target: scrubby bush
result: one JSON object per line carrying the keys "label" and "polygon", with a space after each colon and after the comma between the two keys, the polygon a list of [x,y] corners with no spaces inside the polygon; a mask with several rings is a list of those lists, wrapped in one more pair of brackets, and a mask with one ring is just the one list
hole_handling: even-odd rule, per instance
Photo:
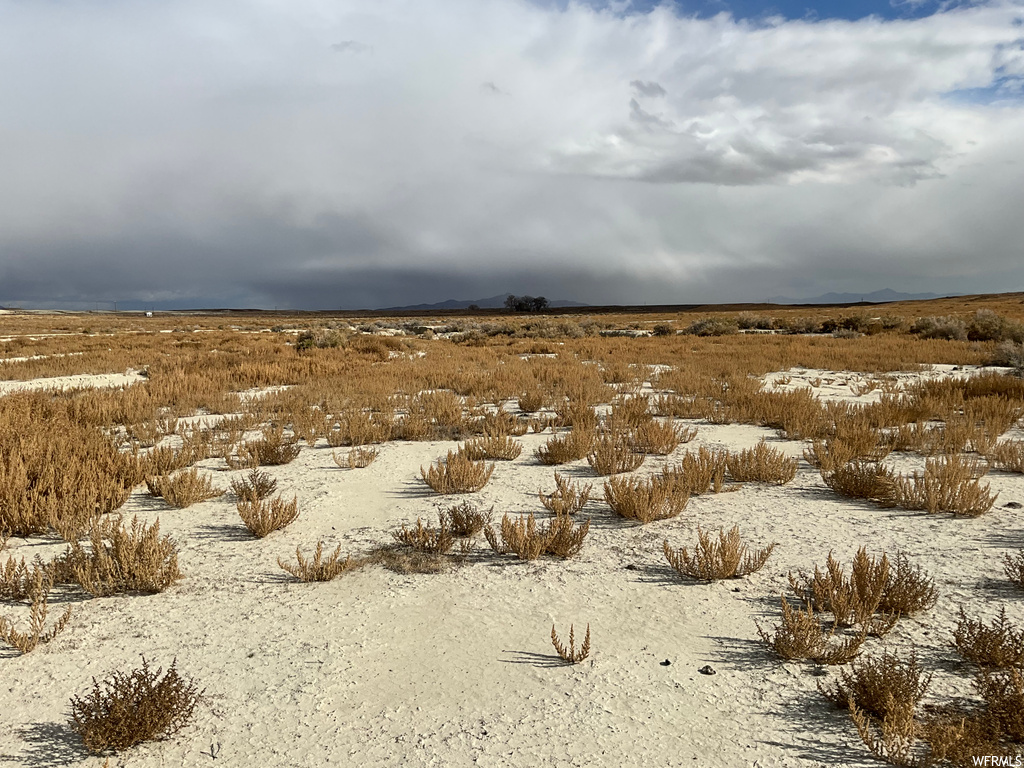
{"label": "scrubby bush", "polygon": [[738,332],[738,326],[736,321],[731,318],[709,317],[695,321],[688,326],[685,331],[688,334],[698,336],[721,336],[734,334]]}
{"label": "scrubby bush", "polygon": [[924,339],[967,340],[967,324],[961,319],[950,316],[932,316],[919,318],[912,324],[910,332],[919,336]]}
{"label": "scrubby bush", "polygon": [[698,542],[692,553],[685,546],[677,550],[673,550],[666,539],[663,545],[664,556],[673,569],[682,575],[699,580],[708,581],[731,578],[741,577],[760,570],[764,565],[774,549],[775,543],[751,553],[741,539],[738,526],[735,526],[727,532],[720,530],[717,541],[713,540],[710,534],[698,527]]}

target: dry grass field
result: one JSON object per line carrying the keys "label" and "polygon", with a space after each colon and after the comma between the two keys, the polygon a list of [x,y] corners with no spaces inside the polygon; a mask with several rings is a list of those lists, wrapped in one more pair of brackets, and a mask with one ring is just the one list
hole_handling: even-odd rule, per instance
{"label": "dry grass field", "polygon": [[29,766],[298,765],[505,766],[759,766],[972,765],[976,755],[1017,756],[1024,736],[1024,295],[1008,294],[855,307],[702,307],[681,311],[379,316],[266,313],[82,314],[7,312],[0,319],[0,764]]}

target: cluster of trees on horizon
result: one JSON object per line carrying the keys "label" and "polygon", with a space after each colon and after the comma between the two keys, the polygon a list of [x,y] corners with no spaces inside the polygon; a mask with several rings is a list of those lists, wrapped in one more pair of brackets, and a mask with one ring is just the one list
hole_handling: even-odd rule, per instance
{"label": "cluster of trees on horizon", "polygon": [[510,294],[506,297],[504,304],[505,308],[514,312],[542,312],[548,308],[548,300],[544,297],[535,297],[527,295],[521,296],[517,296]]}

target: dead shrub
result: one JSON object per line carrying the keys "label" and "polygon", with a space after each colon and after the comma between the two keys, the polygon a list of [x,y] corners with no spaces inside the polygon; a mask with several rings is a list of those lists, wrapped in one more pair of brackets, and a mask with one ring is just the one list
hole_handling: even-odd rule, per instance
{"label": "dead shrub", "polygon": [[627,435],[619,433],[603,433],[595,439],[591,450],[587,455],[588,462],[597,474],[603,476],[613,475],[632,471],[640,467],[646,458],[645,454],[635,452]]}
{"label": "dead shrub", "polygon": [[324,557],[324,541],[318,541],[311,559],[304,558],[300,548],[296,548],[296,565],[288,564],[278,559],[279,567],[294,577],[304,582],[327,582],[344,573],[358,568],[363,563],[355,559],[350,555],[341,561],[341,548],[340,544],[329,556]]}
{"label": "dead shrub", "polygon": [[1004,571],[1009,579],[1017,586],[1024,589],[1024,550],[1020,550],[1014,555],[1004,555]]}
{"label": "dead shrub", "polygon": [[1014,440],[1000,443],[986,453],[985,457],[995,469],[1019,473],[1024,473],[1024,440]]}
{"label": "dead shrub", "polygon": [[209,476],[201,473],[197,468],[193,467],[170,477],[147,478],[147,484],[153,496],[161,496],[171,506],[177,508],[186,508],[197,503],[221,496],[225,491],[214,488]]}
{"label": "dead shrub", "polygon": [[549,400],[545,392],[539,388],[528,390],[519,395],[517,403],[520,410],[526,413],[534,413],[548,406]]}
{"label": "dead shrub", "polygon": [[487,465],[484,461],[474,461],[461,451],[457,452],[449,451],[445,459],[440,459],[427,470],[421,468],[421,475],[424,481],[431,489],[440,494],[452,494],[476,492],[483,488],[489,480],[494,470],[494,464]]}
{"label": "dead shrub", "polygon": [[835,623],[840,626],[860,625],[866,633],[883,635],[894,625],[898,614],[883,614],[877,617],[889,577],[889,559],[884,553],[877,558],[869,556],[865,547],[860,547],[853,560],[850,575],[846,575],[843,566],[829,553],[824,571],[815,566],[813,577],[800,572],[796,576],[789,574],[790,586],[797,597],[813,605],[817,610],[831,612],[835,618]]}
{"label": "dead shrub", "polygon": [[49,643],[66,628],[71,616],[70,605],[49,629],[45,628],[48,615],[48,598],[53,582],[47,568],[35,567],[29,577],[31,581],[24,587],[25,595],[30,600],[31,610],[28,631],[24,632],[17,630],[13,621],[4,616],[0,616],[0,639],[23,654],[29,653],[41,644]]}
{"label": "dead shrub", "polygon": [[886,583],[878,607],[879,613],[903,616],[911,616],[933,607],[937,601],[938,595],[933,578],[919,566],[912,565],[905,553],[899,552],[890,562]]}
{"label": "dead shrub", "polygon": [[101,682],[93,678],[93,687],[87,694],[71,697],[71,727],[81,738],[86,749],[94,754],[110,751],[118,752],[145,741],[169,737],[190,723],[204,694],[195,681],[178,673],[175,660],[164,675],[161,668],[152,671],[144,657],[141,668],[125,673],[117,671]]}
{"label": "dead shrub", "polygon": [[670,421],[662,422],[650,419],[632,430],[630,437],[631,444],[634,450],[640,453],[665,456],[671,454],[680,444],[689,442],[697,435],[697,429],[683,425],[674,424]]}
{"label": "dead shrub", "polygon": [[787,456],[777,449],[769,447],[763,440],[753,448],[729,454],[726,462],[728,471],[732,478],[738,482],[761,482],[782,485],[792,480],[797,470],[797,461]]}
{"label": "dead shrub", "polygon": [[685,546],[676,551],[671,548],[667,540],[664,541],[663,548],[666,559],[673,569],[684,576],[704,581],[709,581],[746,576],[761,569],[776,546],[774,543],[762,549],[751,552],[741,539],[738,526],[734,526],[728,532],[720,531],[717,542],[698,526],[698,542],[692,553]]}
{"label": "dead shrub", "polygon": [[645,524],[678,516],[685,508],[690,496],[686,490],[662,475],[644,479],[632,477],[613,477],[604,483],[604,495],[606,501],[619,516]]}
{"label": "dead shrub", "polygon": [[250,468],[256,466],[277,466],[287,464],[299,456],[300,448],[295,437],[285,438],[282,426],[271,426],[264,429],[262,438],[244,443],[238,449],[238,460],[228,464],[235,468]]}
{"label": "dead shrub", "polygon": [[485,459],[506,460],[515,460],[521,453],[523,448],[521,443],[509,436],[486,435],[467,442],[462,449],[470,460],[477,461]]}
{"label": "dead shrub", "polygon": [[819,684],[818,689],[827,698],[839,707],[859,710],[873,717],[880,719],[907,711],[913,713],[929,687],[933,675],[924,673],[913,651],[905,660],[893,653],[884,650],[880,656],[863,657],[854,661],[848,670],[840,669],[838,678],[827,684]]}
{"label": "dead shrub", "polygon": [[991,494],[987,483],[983,487],[978,479],[986,472],[988,467],[976,461],[969,461],[960,456],[951,456],[927,460],[924,473],[914,472],[910,477],[901,477],[896,488],[896,502],[901,508],[925,510],[930,513],[948,512],[957,515],[976,517],[988,512],[994,504],[999,494]]}
{"label": "dead shrub", "polygon": [[504,515],[497,533],[490,525],[484,527],[485,536],[492,550],[498,554],[515,553],[520,560],[533,560],[547,554],[566,559],[573,557],[580,551],[590,526],[590,519],[578,525],[569,517],[557,517],[542,525],[538,525],[534,515],[530,514],[513,519],[508,515]]}
{"label": "dead shrub", "polygon": [[555,471],[554,476],[556,487],[555,491],[549,494],[539,493],[539,497],[543,506],[557,516],[571,516],[581,511],[589,500],[592,489],[592,484],[582,485],[573,483]]}
{"label": "dead shrub", "polygon": [[557,635],[555,625],[552,625],[551,636],[552,643],[557,653],[562,660],[574,665],[586,659],[589,655],[591,647],[591,642],[590,627],[588,622],[585,638],[579,649],[575,647],[574,629],[573,625],[570,626],[569,641],[568,647],[564,646]]}
{"label": "dead shrub", "polygon": [[240,501],[259,502],[270,497],[277,490],[277,481],[266,472],[253,468],[243,477],[232,480],[231,485],[231,490]]}
{"label": "dead shrub", "polygon": [[471,537],[480,533],[491,520],[493,511],[485,512],[479,511],[470,501],[465,501],[460,504],[451,506],[440,511],[440,525],[451,531],[452,535],[459,537]]}
{"label": "dead shrub", "polygon": [[892,506],[896,504],[899,496],[900,477],[890,468],[882,464],[860,459],[847,462],[828,472],[822,465],[822,478],[826,485],[840,495],[849,498],[870,500],[885,506]]}
{"label": "dead shrub", "polygon": [[52,575],[49,568],[37,557],[30,567],[23,557],[19,560],[9,556],[5,565],[0,571],[0,600],[9,601],[18,601],[28,599],[32,594],[33,586],[36,582],[38,577],[52,581]]}
{"label": "dead shrub", "polygon": [[512,436],[522,436],[528,431],[529,425],[527,421],[519,419],[513,414],[499,408],[498,410],[486,412],[477,425],[478,432],[486,437],[500,438]]}
{"label": "dead shrub", "polygon": [[1002,608],[998,618],[987,626],[982,620],[969,619],[961,606],[958,623],[953,633],[954,644],[958,652],[963,658],[976,664],[981,667],[993,667],[1004,668],[1021,666],[1024,662],[1024,631],[1016,629],[1007,619],[1005,606]]}
{"label": "dead shrub", "polygon": [[542,446],[536,450],[536,455],[542,464],[549,465],[560,465],[586,457],[590,451],[596,438],[596,433],[591,430],[574,427],[571,431],[562,435],[552,437]]}
{"label": "dead shrub", "polygon": [[442,555],[448,553],[454,545],[455,537],[452,531],[446,526],[443,517],[439,526],[435,528],[424,526],[418,517],[415,528],[410,529],[403,525],[400,530],[391,533],[396,542],[419,552]]}
{"label": "dead shrub", "polygon": [[237,505],[238,512],[247,529],[258,538],[263,538],[272,532],[284,528],[296,519],[298,515],[297,498],[293,496],[291,502],[285,502],[280,495],[272,500],[250,501],[246,500],[240,501]]}
{"label": "dead shrub", "polygon": [[340,467],[347,467],[353,469],[359,469],[368,467],[379,456],[379,451],[375,448],[358,447],[350,449],[342,459],[336,452],[332,452],[332,457],[335,463]]}
{"label": "dead shrub", "polygon": [[337,426],[328,429],[326,434],[328,445],[332,447],[352,446],[354,447],[385,442],[392,437],[393,421],[389,414],[377,416],[362,409],[350,409],[338,414],[332,421],[337,421]]}
{"label": "dead shrub", "polygon": [[162,592],[181,578],[177,558],[177,548],[169,536],[160,537],[158,520],[148,527],[133,517],[131,527],[126,529],[120,520],[94,523],[90,533],[88,551],[78,542],[72,542],[61,565],[84,590],[97,597],[129,592],[154,593]]}
{"label": "dead shrub", "polygon": [[716,493],[723,491],[727,467],[728,451],[712,449],[701,446],[696,453],[688,451],[678,463],[662,469],[662,477],[681,491],[694,496],[703,494],[709,491]]}
{"label": "dead shrub", "polygon": [[781,621],[770,633],[758,625],[758,633],[762,640],[781,658],[789,660],[810,660],[820,664],[832,665],[848,663],[859,654],[860,648],[867,636],[866,632],[843,639],[836,638],[834,625],[828,632],[824,631],[811,603],[806,603],[803,610],[792,608],[783,595]]}
{"label": "dead shrub", "polygon": [[986,669],[980,671],[975,681],[975,687],[985,703],[983,722],[989,728],[991,740],[1004,739],[1017,744],[1024,742],[1024,679],[1019,666],[996,670]]}

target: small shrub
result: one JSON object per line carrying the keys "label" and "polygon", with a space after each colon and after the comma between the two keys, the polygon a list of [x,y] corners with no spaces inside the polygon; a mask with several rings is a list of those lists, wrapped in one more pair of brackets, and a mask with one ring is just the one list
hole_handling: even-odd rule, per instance
{"label": "small shrub", "polygon": [[685,329],[685,333],[698,336],[721,336],[734,334],[738,332],[738,325],[736,321],[730,318],[707,317],[696,321]]}
{"label": "small shrub", "polygon": [[65,555],[61,567],[71,574],[73,579],[93,596],[100,597],[129,592],[156,593],[162,592],[181,578],[177,558],[177,548],[169,536],[160,537],[158,520],[148,527],[133,517],[131,528],[125,529],[120,520],[94,523],[90,533],[90,546],[88,552],[77,542],[73,542]]}
{"label": "small shrub", "polygon": [[283,426],[271,427],[264,429],[262,438],[245,443],[238,449],[239,459],[237,463],[243,467],[264,466],[277,466],[287,464],[299,456],[300,448],[295,438],[284,438]]}
{"label": "small shrub", "polygon": [[159,667],[153,671],[143,657],[142,667],[129,673],[115,672],[100,683],[94,677],[92,690],[80,697],[71,697],[71,727],[81,738],[86,749],[95,755],[109,750],[117,752],[149,740],[166,738],[177,732],[193,719],[196,707],[202,701],[203,695],[195,681],[179,674],[174,661],[164,675]]}
{"label": "small shrub", "polygon": [[570,431],[563,435],[552,437],[542,446],[536,450],[537,457],[544,465],[560,465],[586,457],[591,450],[596,436],[593,430],[575,427]]}
{"label": "small shrub", "polygon": [[985,703],[984,724],[988,727],[993,741],[997,738],[1005,739],[1015,744],[1024,743],[1024,678],[1019,667],[1011,667],[997,670],[986,669],[981,671],[975,681],[975,687]]}
{"label": "small shrub", "polygon": [[881,656],[874,656],[855,660],[849,670],[841,669],[837,680],[818,686],[820,693],[841,708],[857,708],[867,714],[880,719],[908,710],[913,712],[929,687],[933,675],[924,673],[913,651],[905,661],[895,654],[884,651]]}
{"label": "small shrub", "polygon": [[528,516],[520,516],[514,520],[507,515],[503,516],[500,527],[497,532],[488,524],[484,529],[485,536],[492,550],[498,554],[515,553],[520,560],[534,560],[545,554],[567,559],[576,555],[581,549],[590,525],[589,519],[578,525],[569,517],[557,517],[543,525],[539,525],[531,512]]}
{"label": "small shrub", "polygon": [[995,469],[1020,473],[1024,473],[1024,440],[1014,440],[999,443],[986,453],[985,457]]}
{"label": "small shrub", "polygon": [[685,508],[689,498],[688,491],[662,476],[643,479],[632,477],[613,477],[604,483],[604,495],[606,501],[619,516],[645,524],[678,516]]}
{"label": "small shrub", "polygon": [[494,471],[494,464],[488,465],[483,461],[474,461],[461,451],[457,452],[449,451],[445,459],[440,459],[427,470],[421,468],[421,475],[425,483],[438,494],[470,493],[478,491],[486,485]]}
{"label": "small shrub", "polygon": [[477,461],[484,459],[513,460],[521,454],[523,448],[520,442],[507,435],[502,436],[487,435],[467,442],[462,450],[470,460]]}
{"label": "small shrub", "polygon": [[42,644],[48,643],[64,630],[71,617],[71,606],[67,607],[50,629],[45,628],[48,615],[48,597],[52,584],[52,578],[46,569],[37,567],[33,569],[30,583],[25,590],[30,600],[31,610],[28,632],[22,632],[17,630],[12,620],[0,615],[0,639],[24,655]]}
{"label": "small shrub", "polygon": [[14,557],[9,557],[5,565],[0,571],[0,600],[9,601],[18,601],[28,599],[33,595],[34,586],[39,577],[45,582],[52,582],[52,575],[49,568],[38,558],[30,566],[26,564],[24,557],[17,561]]}
{"label": "small shrub", "polygon": [[423,526],[421,519],[417,519],[415,528],[410,529],[403,525],[400,530],[392,533],[394,540],[398,543],[420,552],[442,555],[448,553],[454,545],[455,537],[451,530],[444,523],[443,517],[440,524],[437,528]]}
{"label": "small shrub", "polygon": [[575,484],[567,480],[556,471],[554,475],[556,490],[550,494],[539,493],[539,497],[543,506],[557,516],[571,516],[581,511],[589,500],[592,489],[591,483],[584,486]]}
{"label": "small shrub", "polygon": [[923,339],[938,339],[963,341],[967,339],[967,325],[963,320],[949,316],[943,317],[934,316],[919,318],[911,325],[910,333],[919,335]]}
{"label": "small shrub", "polygon": [[523,392],[518,399],[518,407],[525,413],[534,413],[546,407],[549,403],[548,398],[542,389],[538,388]]}
{"label": "small shrub", "polygon": [[762,482],[782,485],[792,480],[797,470],[797,461],[787,456],[777,449],[771,448],[762,440],[753,448],[729,455],[726,462],[729,474],[738,482]]}
{"label": "small shrub", "polygon": [[527,421],[519,419],[516,415],[502,409],[486,412],[477,425],[478,431],[486,438],[503,438],[513,436],[522,436],[528,431],[529,425]]}
{"label": "small shrub", "polygon": [[792,608],[783,595],[781,621],[770,633],[758,625],[759,636],[780,658],[791,660],[808,660],[827,665],[844,664],[856,658],[867,635],[864,631],[858,635],[844,639],[836,639],[834,627],[826,633],[822,628],[821,622],[815,614],[812,605],[808,602],[802,610]]}
{"label": "small shrub", "polygon": [[837,625],[844,626],[860,625],[865,631],[881,635],[890,630],[898,617],[892,614],[886,614],[876,619],[875,615],[879,610],[889,577],[889,560],[884,553],[878,558],[867,555],[866,548],[862,547],[857,552],[852,562],[851,573],[847,576],[842,565],[829,553],[824,571],[815,566],[813,577],[800,572],[796,576],[789,574],[790,586],[797,597],[811,604],[819,611],[828,611],[833,614]]}
{"label": "small shrub", "polygon": [[745,576],[761,569],[774,549],[775,544],[750,553],[747,547],[741,540],[738,525],[726,532],[720,530],[717,543],[709,534],[698,527],[698,542],[692,554],[685,546],[675,551],[664,541],[663,548],[666,559],[673,569],[682,575],[699,580],[708,581]]}
{"label": "small shrub", "polygon": [[988,484],[982,486],[978,479],[988,469],[978,462],[966,460],[960,456],[951,456],[943,458],[927,460],[924,474],[914,473],[909,477],[901,478],[897,484],[896,493],[897,504],[902,508],[926,510],[930,513],[949,512],[955,515],[977,517],[989,511],[994,504],[998,495],[990,493]]}
{"label": "small shrub", "polygon": [[490,523],[493,512],[481,512],[472,503],[465,501],[460,504],[451,506],[441,511],[440,516],[440,525],[449,530],[455,537],[472,537],[479,533]]}
{"label": "small shrub", "polygon": [[728,451],[714,450],[701,446],[695,454],[688,451],[679,463],[663,468],[662,473],[664,480],[689,495],[700,495],[710,491],[717,493],[723,489],[728,457]]}
{"label": "small shrub", "polygon": [[938,594],[932,578],[919,566],[913,566],[905,554],[900,552],[891,560],[886,582],[878,608],[880,613],[902,616],[911,616],[933,607],[937,600]]}
{"label": "small shrub", "polygon": [[153,495],[160,496],[171,506],[177,508],[185,508],[197,503],[224,495],[224,490],[214,488],[209,477],[194,467],[170,477],[148,478],[147,483]]}
{"label": "small shrub", "polygon": [[380,452],[375,448],[357,447],[349,450],[343,458],[338,456],[337,452],[332,452],[332,457],[336,464],[341,467],[347,467],[353,469],[359,469],[368,467],[378,456]]}
{"label": "small shrub", "polygon": [[232,480],[231,489],[235,496],[241,501],[258,502],[268,498],[277,490],[277,481],[266,472],[253,468],[243,477]]}
{"label": "small shrub", "polygon": [[698,429],[674,424],[670,421],[662,422],[650,419],[633,430],[630,435],[631,445],[636,452],[665,456],[671,454],[680,444],[688,442],[696,436]]}
{"label": "small shrub", "polygon": [[1012,341],[1007,341],[1000,344],[997,348],[991,361],[993,365],[1005,366],[1013,369],[1013,374],[1019,377],[1024,375],[1024,341],[1020,341],[1016,343]]}
{"label": "small shrub", "polygon": [[258,538],[263,538],[273,531],[283,529],[298,517],[297,500],[294,496],[290,502],[286,502],[279,496],[271,501],[240,501],[237,506],[238,512],[247,529]]}
{"label": "small shrub", "polygon": [[324,557],[324,542],[319,540],[311,559],[306,559],[299,548],[296,549],[296,565],[287,564],[278,558],[278,565],[285,571],[296,578],[304,582],[324,582],[329,581],[346,572],[353,570],[363,564],[349,555],[344,560],[340,560],[341,550],[340,544],[330,556]]}
{"label": "small shrub", "polygon": [[611,475],[633,471],[643,464],[646,454],[635,452],[627,436],[622,434],[604,433],[595,439],[591,452],[587,456],[588,462],[597,474],[603,476]]}
{"label": "small shrub", "polygon": [[1020,550],[1016,554],[1012,556],[1008,554],[1004,556],[1004,571],[1009,579],[1018,587],[1024,589],[1024,550]]}
{"label": "small shrub", "polygon": [[849,498],[869,500],[887,506],[895,506],[898,496],[899,476],[891,469],[880,463],[859,459],[844,463],[828,472],[822,464],[821,476],[826,485],[840,495]]}
{"label": "small shrub", "polygon": [[1024,632],[1015,628],[1007,619],[1005,607],[1001,609],[999,617],[988,626],[982,621],[968,618],[961,606],[957,627],[953,633],[954,644],[958,652],[963,658],[976,664],[981,667],[996,667],[1003,668],[1021,666],[1024,662]]}
{"label": "small shrub", "polygon": [[556,632],[555,625],[552,625],[551,636],[552,643],[560,658],[568,663],[573,664],[578,663],[584,660],[589,656],[591,645],[590,627],[588,622],[585,638],[580,648],[576,649],[575,645],[574,630],[573,624],[570,627],[569,644],[566,648],[561,642]]}

